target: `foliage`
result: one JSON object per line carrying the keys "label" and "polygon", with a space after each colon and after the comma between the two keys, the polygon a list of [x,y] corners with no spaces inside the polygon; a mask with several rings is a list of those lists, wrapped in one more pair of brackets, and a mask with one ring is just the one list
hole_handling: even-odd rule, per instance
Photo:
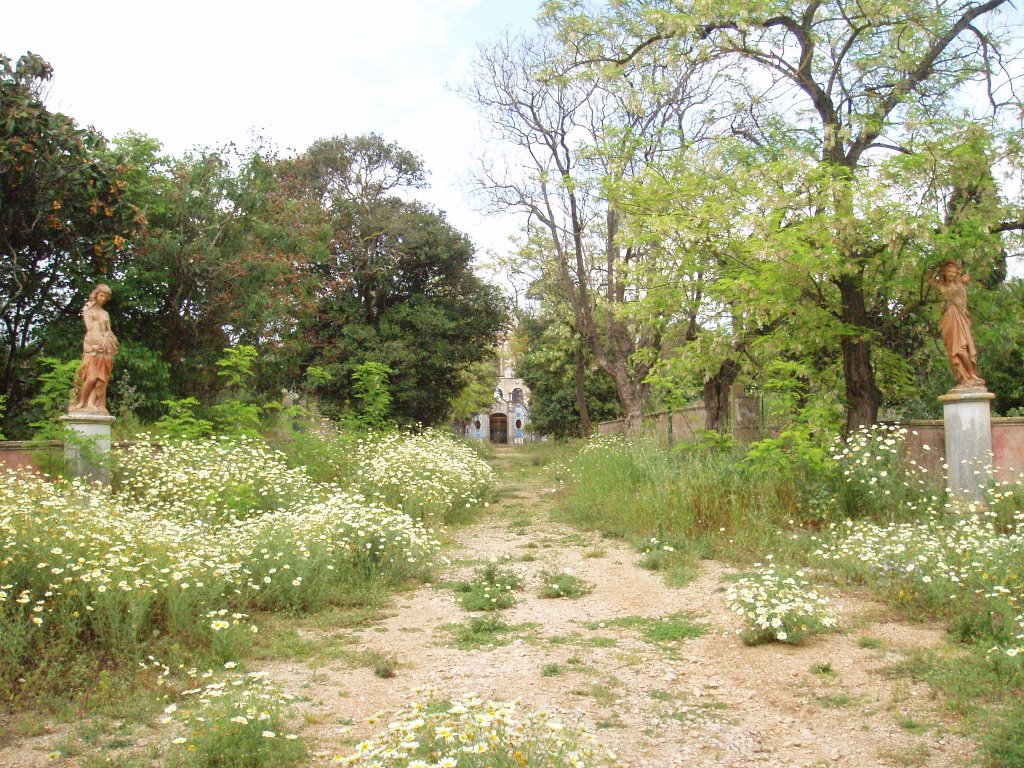
{"label": "foliage", "polygon": [[217,375],[223,379],[226,386],[231,390],[237,391],[246,389],[253,374],[253,366],[259,356],[255,346],[244,344],[239,346],[224,348],[222,357],[217,360]]}
{"label": "foliage", "polygon": [[751,645],[777,641],[795,644],[813,635],[835,628],[837,620],[832,611],[829,600],[810,587],[803,571],[787,572],[770,563],[766,566],[756,562],[754,567],[761,569],[739,579],[727,587],[726,596],[730,609],[743,618],[744,626],[739,630],[745,643]]}
{"label": "foliage", "polygon": [[[170,373],[171,395],[209,401],[226,381],[218,362],[246,364],[238,350],[236,362],[225,357],[225,349],[256,348],[260,360],[253,363],[255,394],[275,393],[296,376],[304,347],[295,331],[297,322],[313,309],[315,282],[306,265],[325,253],[327,236],[319,209],[290,197],[276,171],[277,158],[273,149],[260,145],[242,151],[232,146],[194,150],[177,158],[163,154],[158,140],[131,132],[115,141],[129,168],[125,194],[146,218],[141,232],[130,241],[116,293],[118,321],[131,326],[135,343],[162,361]],[[240,384],[231,378],[229,388]]]}
{"label": "foliage", "polygon": [[456,423],[466,424],[479,413],[488,412],[494,401],[494,387],[498,374],[497,367],[493,358],[475,362],[463,372],[458,393],[451,402],[450,417]]}
{"label": "foliage", "polygon": [[[297,734],[286,732],[284,720],[292,703],[293,697],[278,690],[265,680],[265,673],[251,673],[226,677],[205,683],[214,675],[211,671],[198,685],[183,694],[181,709],[177,703],[168,704],[161,719],[164,724],[179,723],[188,735],[175,737],[172,742],[176,748],[171,754],[168,765],[190,768],[272,768],[298,762],[305,752]],[[224,664],[229,670],[236,666],[232,661]]]}
{"label": "foliage", "polygon": [[368,361],[356,365],[352,373],[352,394],[359,404],[358,412],[352,418],[364,429],[382,429],[386,427],[392,399],[388,385],[388,377],[395,372],[383,363]]}
{"label": "foliage", "polygon": [[598,765],[616,765],[614,753],[600,751],[593,736],[566,725],[553,714],[545,710],[519,713],[516,704],[482,700],[472,693],[450,702],[437,700],[431,691],[425,701],[418,701],[394,717],[386,733],[359,743],[352,754],[335,759],[338,764],[367,768],[372,765],[384,768],[457,768],[594,768]]}
{"label": "foliage", "polygon": [[866,517],[879,521],[902,514],[916,517],[924,499],[933,494],[943,494],[945,484],[941,478],[929,478],[926,469],[907,456],[906,439],[908,432],[905,428],[887,425],[876,425],[853,432],[846,441],[835,440],[833,444],[833,457],[842,478],[838,485],[836,496],[842,515],[846,518]]}
{"label": "foliage", "polygon": [[471,271],[473,251],[470,241],[447,222],[443,214],[423,205],[399,198],[398,191],[422,186],[425,172],[421,159],[377,135],[358,137],[337,137],[316,142],[301,156],[280,164],[279,170],[293,197],[320,207],[331,233],[331,251],[310,267],[320,289],[316,315],[300,325],[311,351],[309,362],[330,371],[334,380],[318,389],[320,397],[339,406],[353,399],[352,374],[357,366],[370,361],[389,367],[392,404],[388,417],[404,422],[435,423],[445,415],[468,366],[487,357],[506,312],[497,291],[477,278]]}
{"label": "foliage", "polygon": [[196,415],[195,410],[200,405],[198,400],[193,397],[166,400],[162,401],[168,412],[153,425],[162,433],[174,438],[186,440],[195,440],[210,436],[213,431],[213,423]]}
{"label": "foliage", "polygon": [[49,357],[42,357],[38,361],[44,369],[38,376],[39,392],[31,401],[37,406],[44,418],[32,424],[35,430],[34,440],[63,439],[65,431],[59,419],[67,410],[79,364],[78,360],[64,361]]}
{"label": "foliage", "polygon": [[565,597],[572,599],[584,596],[593,591],[594,585],[586,582],[579,577],[566,570],[554,572],[544,570],[540,573],[543,583],[539,593],[540,597],[552,599]]}
{"label": "foliage", "polygon": [[[654,147],[632,174],[609,162],[604,185],[609,207],[623,211],[619,247],[637,254],[636,271],[645,263],[673,292],[639,290],[629,314],[653,324],[674,294],[676,312],[689,317],[672,339],[684,376],[713,379],[726,363],[744,366],[755,379],[770,359],[796,363],[809,397],[828,396],[839,379],[847,430],[876,421],[879,407],[915,400],[914,373],[933,351],[921,352],[935,328],[925,270],[948,257],[962,260],[982,291],[1000,292],[1008,249],[1019,247],[1023,218],[1013,190],[1021,159],[1014,97],[987,99],[991,114],[963,114],[960,105],[983,93],[1013,93],[1019,38],[1007,33],[1007,2],[967,2],[952,8],[934,0],[905,2],[897,15],[882,6],[784,2],[754,7],[745,2],[707,3],[628,0],[595,9],[583,0],[551,0],[540,15],[573,63],[548,67],[571,100],[572,87],[623,92],[623,100],[641,113],[646,100],[668,92],[681,116],[673,129],[653,138],[615,122],[596,151],[601,158],[629,158],[636,147]],[[1020,319],[993,313],[992,322],[1014,329]],[[632,83],[640,83],[638,98],[626,100]],[[931,374],[946,376],[941,366],[931,366]]]}
{"label": "foliage", "polygon": [[987,505],[962,508],[951,501],[940,507],[936,497],[923,497],[917,508],[915,521],[887,524],[850,520],[832,525],[833,537],[818,548],[816,555],[857,579],[870,584],[898,604],[946,617],[964,641],[981,641],[994,652],[1016,660],[1024,658],[1024,606],[1021,601],[1024,564],[1022,543],[1024,523],[1019,486],[993,482],[988,490]]}
{"label": "foliage", "polygon": [[358,463],[361,487],[367,493],[415,518],[426,520],[435,516],[446,522],[452,522],[458,515],[484,501],[490,493],[495,480],[493,469],[474,452],[469,445],[440,430],[426,430],[420,433],[385,433],[371,434],[357,442]]}
{"label": "foliage", "polygon": [[535,432],[558,437],[585,436],[578,398],[577,375],[582,374],[587,415],[593,423],[617,418],[622,414],[614,382],[605,371],[596,366],[580,339],[573,334],[570,326],[554,317],[540,314],[524,318],[523,327],[526,338],[526,346],[516,372],[521,376],[531,392],[530,418]]}
{"label": "foliage", "polygon": [[559,516],[578,525],[629,539],[645,550],[653,537],[656,549],[672,548],[657,557],[670,561],[660,565],[665,570],[685,570],[686,560],[707,551],[757,553],[789,519],[801,519],[805,508],[798,477],[782,468],[766,465],[755,470],[742,470],[742,451],[728,452],[701,449],[670,451],[652,441],[597,438],[590,441],[559,470],[562,481]]}
{"label": "foliage", "polygon": [[[0,201],[0,346],[0,393],[9,398],[9,406],[20,411],[25,400],[34,393],[33,384],[26,377],[29,362],[45,348],[47,336],[61,323],[74,323],[79,316],[81,297],[87,294],[92,282],[113,275],[118,254],[135,227],[135,212],[123,195],[125,166],[106,152],[103,138],[93,130],[79,128],[70,117],[47,110],[42,99],[53,70],[39,55],[27,53],[15,63],[0,54]],[[64,358],[69,350],[50,349],[50,353]]]}

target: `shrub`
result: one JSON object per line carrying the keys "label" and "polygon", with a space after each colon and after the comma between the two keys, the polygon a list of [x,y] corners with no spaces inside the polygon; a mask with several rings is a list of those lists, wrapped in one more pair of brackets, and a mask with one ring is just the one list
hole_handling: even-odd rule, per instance
{"label": "shrub", "polygon": [[744,618],[744,626],[740,631],[745,644],[753,645],[774,641],[796,644],[813,635],[836,627],[836,618],[831,609],[829,601],[811,588],[802,571],[796,571],[791,574],[777,570],[773,564],[762,567],[759,563],[754,566],[762,569],[738,580],[727,588],[726,596],[730,609]]}

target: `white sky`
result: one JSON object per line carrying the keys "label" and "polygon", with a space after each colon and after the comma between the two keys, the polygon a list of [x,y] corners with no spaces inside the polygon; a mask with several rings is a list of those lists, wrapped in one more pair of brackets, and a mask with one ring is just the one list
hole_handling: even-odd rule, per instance
{"label": "white sky", "polygon": [[195,146],[250,145],[254,133],[267,138],[283,152],[303,150],[318,138],[375,132],[424,158],[431,188],[422,198],[448,213],[449,221],[472,238],[479,251],[507,249],[508,236],[519,229],[516,219],[477,215],[465,189],[481,134],[475,111],[450,89],[465,78],[479,43],[492,41],[508,29],[531,28],[540,0],[296,0],[285,2],[222,0],[162,2],[139,0],[0,0],[0,52],[15,60],[28,50],[40,55],[55,68],[47,104],[111,138],[130,129],[153,136],[173,155]]}

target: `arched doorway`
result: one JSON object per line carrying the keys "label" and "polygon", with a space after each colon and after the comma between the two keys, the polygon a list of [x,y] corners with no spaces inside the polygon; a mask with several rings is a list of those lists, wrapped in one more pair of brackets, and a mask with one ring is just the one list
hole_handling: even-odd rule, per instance
{"label": "arched doorway", "polygon": [[490,414],[489,420],[490,442],[501,443],[508,443],[508,415],[500,413]]}

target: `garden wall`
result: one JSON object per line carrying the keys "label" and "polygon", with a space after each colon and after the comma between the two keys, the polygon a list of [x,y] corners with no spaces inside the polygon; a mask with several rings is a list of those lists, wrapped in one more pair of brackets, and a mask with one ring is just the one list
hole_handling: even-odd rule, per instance
{"label": "garden wall", "polygon": [[[0,441],[0,471],[4,468],[15,469],[27,469],[39,472],[45,472],[45,466],[62,468],[64,459],[63,442],[55,440],[49,441]],[[111,443],[111,450],[118,450],[133,444],[136,441],[116,441]]]}
{"label": "garden wall", "polygon": [[[644,433],[656,437],[663,443],[676,442],[699,442],[706,427],[705,404],[701,401],[671,412],[664,411],[645,414],[642,429]],[[734,394],[730,399],[730,428],[733,439],[741,443],[748,443],[763,436],[761,398]],[[626,419],[599,422],[598,427],[600,434],[608,436],[626,434]]]}
{"label": "garden wall", "polygon": [[42,466],[63,457],[63,443],[59,441],[0,441],[0,468],[6,467],[10,469],[29,469],[40,471]]}
{"label": "garden wall", "polygon": [[[1015,480],[1024,470],[1024,417],[992,417],[992,431],[993,463],[999,480]],[[908,430],[907,441],[907,454],[932,473],[940,473],[945,459],[944,425],[942,420],[912,420],[896,424]]]}

